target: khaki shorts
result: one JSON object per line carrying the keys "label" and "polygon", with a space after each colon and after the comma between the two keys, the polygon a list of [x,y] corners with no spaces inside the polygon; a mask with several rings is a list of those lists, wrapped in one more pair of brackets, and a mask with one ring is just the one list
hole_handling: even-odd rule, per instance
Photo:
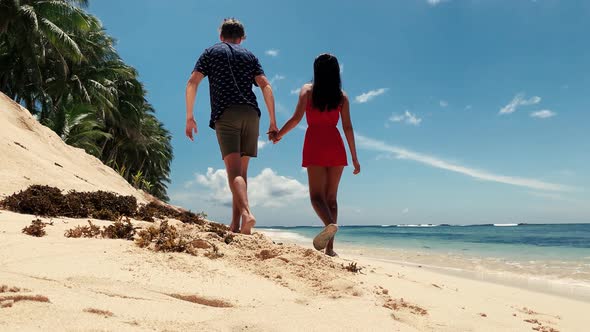
{"label": "khaki shorts", "polygon": [[256,157],[258,148],[259,126],[259,118],[257,110],[253,106],[242,104],[228,106],[224,111],[219,119],[215,123],[215,130],[223,159],[230,153],[238,153],[242,156]]}

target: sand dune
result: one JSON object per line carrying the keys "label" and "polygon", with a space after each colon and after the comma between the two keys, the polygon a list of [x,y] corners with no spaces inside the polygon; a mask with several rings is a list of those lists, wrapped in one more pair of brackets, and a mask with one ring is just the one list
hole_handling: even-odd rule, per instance
{"label": "sand dune", "polygon": [[[212,249],[202,244],[192,255],[185,253],[164,253],[138,247],[133,241],[104,239],[63,237],[66,230],[88,223],[86,219],[40,218],[53,224],[45,227],[47,236],[33,237],[20,232],[37,217],[0,210],[0,331],[284,331],[583,331],[588,329],[586,313],[590,311],[590,304],[566,298],[444,274],[409,264],[387,262],[361,257],[330,258],[309,248],[287,243],[278,244],[258,232],[251,236],[235,235],[232,241],[226,241],[203,226],[187,225],[174,220],[168,221],[184,235],[216,245],[217,255],[211,255]],[[5,196],[34,184],[48,184],[64,190],[74,189],[82,191],[105,190],[137,197],[140,202],[146,202],[146,196],[129,185],[115,172],[81,150],[64,145],[56,135],[36,122],[24,109],[0,94],[0,194]],[[155,224],[133,220],[134,227],[145,228]],[[352,272],[344,268],[355,262],[361,272]],[[99,226],[110,225],[109,221],[91,220]]]}
{"label": "sand dune", "polygon": [[89,191],[104,190],[137,197],[139,202],[146,202],[149,197],[142,192],[138,191],[129,184],[111,168],[106,166],[98,159],[88,154],[83,150],[66,145],[53,131],[37,122],[35,118],[25,109],[0,92],[0,94],[0,198],[17,191],[24,189],[32,184],[50,185],[65,190],[75,189],[81,191]]}

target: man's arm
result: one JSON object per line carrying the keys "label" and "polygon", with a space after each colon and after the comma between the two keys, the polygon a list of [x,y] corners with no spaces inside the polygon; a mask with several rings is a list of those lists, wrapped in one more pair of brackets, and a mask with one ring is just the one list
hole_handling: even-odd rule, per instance
{"label": "man's arm", "polygon": [[196,136],[198,131],[196,122],[194,118],[194,106],[195,100],[197,93],[198,87],[201,81],[204,77],[204,75],[198,71],[193,71],[187,83],[185,96],[186,104],[186,127],[185,134],[189,139],[194,140],[193,135],[193,131]]}
{"label": "man's arm", "polygon": [[268,130],[269,135],[269,139],[271,139],[277,134],[278,130],[276,123],[275,108],[275,104],[274,97],[271,85],[266,76],[262,74],[255,77],[255,81],[260,88],[264,97],[264,100],[268,110],[269,114],[270,121],[269,132]]}

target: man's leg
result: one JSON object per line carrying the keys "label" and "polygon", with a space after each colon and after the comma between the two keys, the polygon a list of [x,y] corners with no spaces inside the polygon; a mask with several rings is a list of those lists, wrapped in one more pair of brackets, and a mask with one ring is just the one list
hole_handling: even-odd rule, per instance
{"label": "man's leg", "polygon": [[[240,226],[241,214],[240,210],[238,206],[234,200],[232,200],[232,222],[230,228],[231,231],[235,233],[240,233]],[[246,184],[246,192],[247,190],[247,174],[249,162],[250,157],[244,155],[241,159],[241,172],[240,174],[244,180]]]}
{"label": "man's leg", "polygon": [[[223,158],[228,176],[228,181],[233,199],[233,206],[237,207],[239,213],[242,220],[241,234],[251,234],[251,230],[255,223],[255,218],[250,210],[247,194],[247,184],[246,180],[242,175],[242,157],[240,157],[240,153],[230,153]],[[247,171],[247,160],[245,164],[246,169]]]}

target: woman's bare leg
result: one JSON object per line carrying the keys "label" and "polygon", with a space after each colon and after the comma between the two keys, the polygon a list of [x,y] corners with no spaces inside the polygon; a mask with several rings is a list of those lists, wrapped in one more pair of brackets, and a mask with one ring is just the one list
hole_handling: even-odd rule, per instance
{"label": "woman's bare leg", "polygon": [[318,216],[326,226],[335,223],[333,219],[327,203],[326,191],[327,179],[327,168],[313,166],[307,168],[310,197],[312,206]]}
{"label": "woman's bare leg", "polygon": [[[335,167],[331,167],[327,168],[326,200],[329,209],[334,223],[337,223],[338,211],[337,196],[339,184],[344,167],[342,166]],[[326,253],[330,255],[333,254],[334,237],[328,243],[326,247]]]}

